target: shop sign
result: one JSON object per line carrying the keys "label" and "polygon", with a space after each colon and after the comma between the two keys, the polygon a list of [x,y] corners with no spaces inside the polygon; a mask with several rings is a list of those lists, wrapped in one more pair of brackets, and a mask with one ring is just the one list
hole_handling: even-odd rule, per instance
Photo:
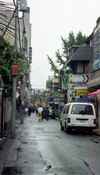
{"label": "shop sign", "polygon": [[18,75],[20,65],[19,67],[19,64],[13,64],[11,68],[12,74],[14,76]]}
{"label": "shop sign", "polygon": [[77,96],[81,96],[89,94],[88,93],[88,89],[76,89],[75,92],[76,97]]}
{"label": "shop sign", "polygon": [[69,77],[69,82],[72,83],[84,83],[88,81],[88,78],[86,74],[78,75],[71,74]]}

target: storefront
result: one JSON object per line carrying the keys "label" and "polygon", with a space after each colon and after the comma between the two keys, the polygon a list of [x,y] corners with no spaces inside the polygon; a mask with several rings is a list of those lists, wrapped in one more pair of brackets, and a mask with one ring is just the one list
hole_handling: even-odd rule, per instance
{"label": "storefront", "polygon": [[96,107],[97,119],[97,125],[100,129],[100,78],[98,78],[100,77],[96,78],[92,80],[91,79],[88,83],[88,89],[90,93],[90,96],[93,96],[95,100],[96,105],[95,109]]}
{"label": "storefront", "polygon": [[68,101],[72,101],[72,100],[81,96],[86,96],[88,94],[87,81],[87,76],[84,74],[70,74],[69,78],[68,91]]}
{"label": "storefront", "polygon": [[86,96],[88,94],[88,90],[87,87],[76,87],[75,90],[75,95],[78,96]]}

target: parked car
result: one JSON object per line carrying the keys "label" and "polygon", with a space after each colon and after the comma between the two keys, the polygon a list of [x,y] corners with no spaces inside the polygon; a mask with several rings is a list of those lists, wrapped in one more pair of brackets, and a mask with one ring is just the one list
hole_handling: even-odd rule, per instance
{"label": "parked car", "polygon": [[60,126],[61,130],[71,131],[69,130],[74,129],[86,128],[90,130],[94,129],[95,127],[96,129],[96,114],[95,109],[93,104],[89,103],[73,102],[75,103],[69,103],[64,105],[64,108],[60,116]]}

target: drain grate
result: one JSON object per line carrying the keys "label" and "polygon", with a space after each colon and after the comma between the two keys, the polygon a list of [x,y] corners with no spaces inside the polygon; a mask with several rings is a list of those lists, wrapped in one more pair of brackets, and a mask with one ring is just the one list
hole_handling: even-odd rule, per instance
{"label": "drain grate", "polygon": [[16,167],[4,167],[1,175],[22,175],[22,172],[20,168]]}

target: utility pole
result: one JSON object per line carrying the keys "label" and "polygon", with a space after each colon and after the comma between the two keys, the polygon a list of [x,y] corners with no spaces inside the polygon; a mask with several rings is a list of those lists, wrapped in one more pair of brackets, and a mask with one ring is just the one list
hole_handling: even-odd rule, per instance
{"label": "utility pole", "polygon": [[[16,74],[13,73],[14,66],[13,68],[12,66],[12,83],[13,81],[12,90],[12,109],[11,124],[11,137],[14,138],[15,136],[15,132],[16,118]],[[18,50],[17,45],[17,31],[18,33],[17,29],[18,23],[17,24],[18,20],[18,0],[16,0],[16,4],[15,9],[16,9],[15,16],[15,53],[17,53],[17,48]]]}

